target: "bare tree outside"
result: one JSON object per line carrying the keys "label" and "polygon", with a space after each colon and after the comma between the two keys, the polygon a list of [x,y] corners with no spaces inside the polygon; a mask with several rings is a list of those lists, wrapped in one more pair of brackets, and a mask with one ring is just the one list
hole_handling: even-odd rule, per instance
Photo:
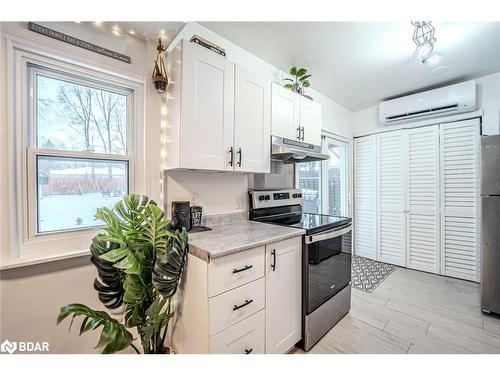
{"label": "bare tree outside", "polygon": [[60,86],[58,92],[58,99],[65,111],[65,117],[69,126],[81,134],[82,134],[85,143],[84,147],[84,151],[93,151],[93,147],[90,130],[91,130],[93,95],[92,89],[82,86],[67,83]]}
{"label": "bare tree outside", "polygon": [[38,144],[54,144],[56,149],[61,149],[79,151],[90,151],[114,154],[125,154],[126,148],[127,100],[126,95],[43,76],[39,76],[38,99]]}

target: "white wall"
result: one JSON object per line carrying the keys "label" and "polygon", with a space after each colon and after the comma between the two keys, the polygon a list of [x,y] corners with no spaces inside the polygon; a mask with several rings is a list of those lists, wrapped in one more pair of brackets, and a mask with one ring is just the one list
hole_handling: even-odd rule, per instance
{"label": "white wall", "polygon": [[[169,177],[165,181],[167,208],[170,208],[170,202],[174,200],[193,200],[193,195],[199,195],[199,202],[202,206],[205,214],[214,214],[248,211],[247,184],[246,176],[231,173],[219,174],[210,174],[203,172],[183,172],[181,173],[169,173]],[[167,49],[167,53],[182,39],[189,39],[194,35],[200,36],[225,49],[228,59],[233,62],[253,71],[270,75],[276,82],[281,82],[285,74],[273,66],[261,59],[199,24],[191,22],[186,24],[179,34],[173,41]],[[352,140],[352,112],[313,89],[308,89],[307,93],[316,101],[322,104],[322,129],[331,133],[340,136],[348,141]]]}
{"label": "white wall", "polygon": [[[488,75],[476,79],[478,105],[478,109],[483,111],[482,122],[482,129],[484,135],[500,134],[500,72]],[[374,106],[360,111],[354,112],[352,117],[353,125],[353,135],[358,136],[384,130],[395,129],[403,125],[384,125],[379,123],[378,116],[378,106]],[[432,118],[432,120],[426,120],[425,123],[435,123],[440,121]]]}
{"label": "white wall", "polygon": [[500,134],[500,72],[481,77],[475,80],[476,82],[479,94],[479,103],[484,112],[482,120],[482,129],[484,135],[489,135]]}
{"label": "white wall", "polygon": [[[144,120],[149,126],[148,132],[150,139],[147,143],[149,153],[145,156],[147,168],[145,175],[152,176],[141,183],[141,193],[147,194],[156,199],[160,199],[160,193],[159,132],[160,128],[158,99],[156,94],[151,92],[148,78],[156,50],[139,39],[124,35],[118,37],[109,32],[70,22],[64,23],[42,23],[43,25],[132,57],[132,64],[127,64],[33,33],[27,29],[27,23],[0,23],[0,126],[0,168],[3,172],[0,181],[0,251],[2,259],[11,251],[10,205],[9,190],[11,179],[9,172],[9,154],[12,150],[13,145],[9,143],[8,128],[7,85],[7,42],[13,40],[36,49],[41,49],[62,57],[142,80],[146,83],[146,96],[137,98],[143,106],[152,105],[146,112]],[[60,307],[67,303],[80,302],[95,308],[105,310],[92,286],[96,274],[94,266],[89,262],[89,256],[72,259],[0,271],[0,342],[6,339],[17,341],[48,341],[52,353],[91,353],[98,340],[98,333],[91,333],[78,337],[79,325],[75,322],[72,332],[68,333],[69,320],[57,328],[56,320]]]}

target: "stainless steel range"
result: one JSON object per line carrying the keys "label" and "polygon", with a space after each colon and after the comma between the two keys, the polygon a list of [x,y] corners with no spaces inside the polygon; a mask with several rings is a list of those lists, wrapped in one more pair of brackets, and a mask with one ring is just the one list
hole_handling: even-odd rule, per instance
{"label": "stainless steel range", "polygon": [[351,218],[308,213],[302,212],[302,192],[298,188],[288,190],[277,190],[255,191],[250,192],[250,219],[252,220],[304,229],[306,233],[303,237],[302,266],[302,334],[302,345],[305,350],[309,350],[350,310],[351,288]]}

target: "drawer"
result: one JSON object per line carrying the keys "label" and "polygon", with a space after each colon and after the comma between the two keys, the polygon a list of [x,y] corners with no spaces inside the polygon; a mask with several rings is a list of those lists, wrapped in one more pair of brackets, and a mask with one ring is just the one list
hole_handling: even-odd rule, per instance
{"label": "drawer", "polygon": [[239,322],[264,308],[265,304],[265,279],[262,278],[217,296],[209,299],[209,319],[210,325],[209,334],[214,335],[231,326]]}
{"label": "drawer", "polygon": [[265,325],[265,309],[258,312],[225,330],[210,338],[210,353],[217,354],[264,354],[265,337],[265,333],[264,329]]}
{"label": "drawer", "polygon": [[240,286],[254,280],[256,280],[264,276],[265,248],[263,246],[257,248],[214,259],[209,264],[208,289],[209,297],[215,296],[222,293]]}

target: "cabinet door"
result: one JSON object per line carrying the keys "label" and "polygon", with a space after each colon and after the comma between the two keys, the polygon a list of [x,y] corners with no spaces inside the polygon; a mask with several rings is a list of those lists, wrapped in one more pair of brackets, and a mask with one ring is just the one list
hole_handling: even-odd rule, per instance
{"label": "cabinet door", "polygon": [[408,130],[408,179],[407,208],[408,212],[407,219],[407,267],[428,272],[439,273],[439,250],[440,246],[439,233],[439,130],[437,125]]}
{"label": "cabinet door", "polygon": [[445,275],[479,282],[479,253],[480,249],[479,234],[479,172],[479,119],[473,119],[440,125],[441,147],[441,200],[442,204],[441,229],[441,273]]}
{"label": "cabinet door", "polygon": [[283,354],[293,347],[301,338],[301,269],[302,250],[301,238],[297,237],[266,246],[266,352],[273,354]]}
{"label": "cabinet door", "polygon": [[399,130],[385,133],[378,135],[377,156],[377,180],[378,216],[377,220],[378,236],[378,260],[384,262],[402,266],[405,265],[406,251],[406,226],[405,203],[406,199],[405,182],[405,131]]}
{"label": "cabinet door", "polygon": [[354,170],[355,168],[354,177],[355,203],[354,212],[354,242],[356,255],[376,260],[376,167],[375,156],[376,158],[375,135],[354,139]]}
{"label": "cabinet door", "polygon": [[299,119],[300,107],[299,109],[300,96],[288,89],[284,88],[276,83],[272,83],[272,112],[271,129],[272,135],[294,140],[300,140],[299,127]]}
{"label": "cabinet door", "polygon": [[270,123],[271,91],[271,81],[264,76],[262,76],[236,65],[235,86],[235,109],[234,140],[234,149],[235,155],[234,170],[246,172],[261,173],[270,173],[270,141],[271,127]]}
{"label": "cabinet door", "polygon": [[234,114],[234,64],[228,62],[226,58],[194,43],[184,43],[182,53],[182,86],[181,111],[182,115],[181,134],[181,164],[182,168],[217,170],[232,170],[229,151],[233,144]]}
{"label": "cabinet door", "polygon": [[306,98],[300,96],[300,110],[299,125],[302,129],[302,141],[310,144],[317,145],[321,145],[321,105]]}

